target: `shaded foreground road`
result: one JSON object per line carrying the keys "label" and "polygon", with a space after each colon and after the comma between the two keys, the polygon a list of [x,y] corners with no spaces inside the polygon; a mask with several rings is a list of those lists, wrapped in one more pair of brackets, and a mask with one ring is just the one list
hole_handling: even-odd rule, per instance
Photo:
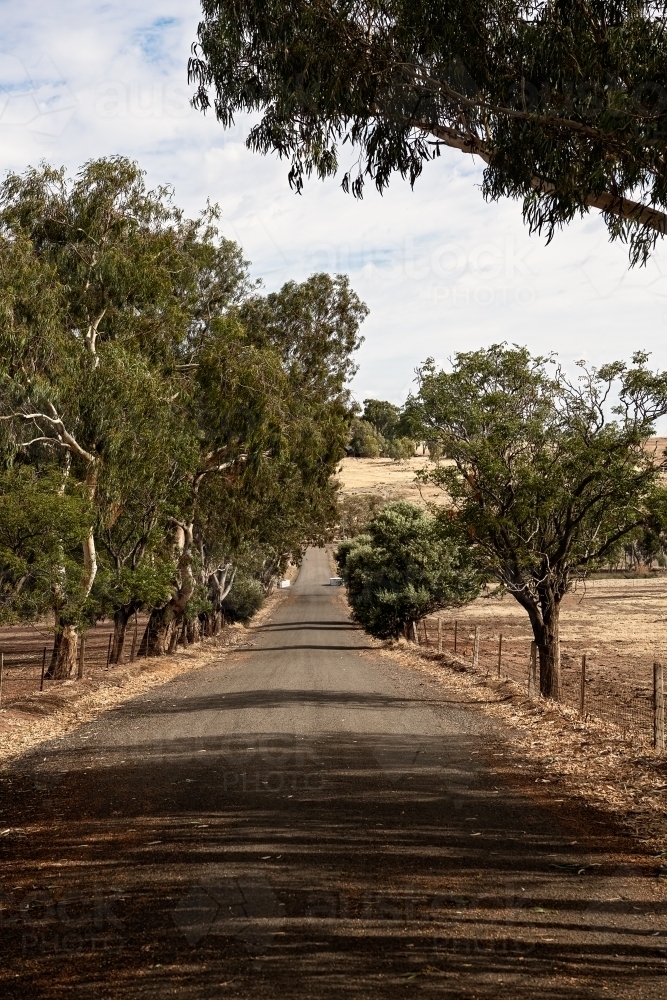
{"label": "shaded foreground road", "polygon": [[534,803],[518,786],[504,786],[493,767],[508,748],[476,711],[447,700],[442,688],[367,651],[365,637],[347,621],[339,592],[325,586],[330,573],[324,551],[309,550],[296,585],[268,624],[250,633],[254,645],[215,666],[182,676],[25,757],[2,776],[1,857],[0,996],[76,998],[342,997],[658,997],[667,996],[667,904],[653,864],[632,855],[611,835],[586,836],[581,817]]}

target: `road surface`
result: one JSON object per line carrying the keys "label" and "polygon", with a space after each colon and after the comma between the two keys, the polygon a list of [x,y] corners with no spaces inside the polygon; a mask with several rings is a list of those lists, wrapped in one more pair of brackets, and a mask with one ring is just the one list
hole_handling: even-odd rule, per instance
{"label": "road surface", "polygon": [[539,805],[519,783],[507,787],[494,771],[495,755],[510,752],[502,737],[474,707],[461,704],[423,676],[377,655],[347,617],[340,592],[327,586],[330,571],[325,551],[310,549],[293,589],[265,625],[250,631],[251,644],[212,666],[183,675],[24,757],[1,775],[2,886],[0,995],[13,998],[279,998],[396,998],[409,997],[524,998],[603,997],[664,998],[667,994],[667,928],[665,892],[654,867],[629,854],[614,836],[587,836],[582,816]]}

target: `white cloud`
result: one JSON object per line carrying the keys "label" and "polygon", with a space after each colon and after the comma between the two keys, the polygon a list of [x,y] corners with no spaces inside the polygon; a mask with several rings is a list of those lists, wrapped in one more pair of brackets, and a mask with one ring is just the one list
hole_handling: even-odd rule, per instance
{"label": "white cloud", "polygon": [[316,269],[349,271],[353,286],[371,307],[354,390],[360,398],[373,394],[401,402],[410,386],[414,367],[429,355],[443,361],[453,353],[502,340],[527,344],[533,351],[558,351],[567,362],[583,356],[596,363],[646,347],[656,364],[667,368],[667,252],[663,246],[646,269],[627,272],[627,247],[608,244],[601,218],[592,215],[575,222],[546,248],[543,238],[529,236],[516,203],[484,204],[479,191],[481,165],[451,150],[427,166],[414,191],[397,178],[383,198],[370,188],[361,203],[342,193],[336,180],[308,183],[301,198],[289,191],[286,164],[251,154],[245,147],[246,121],[225,133],[210,114],[204,117],[189,106],[185,67],[200,15],[197,0],[147,0],[139,6],[122,1],[94,6],[81,0],[62,0],[58,5],[29,0],[19,5],[4,1],[0,62],[0,167],[19,170],[44,158],[73,170],[92,157],[119,152],[139,159],[152,183],[173,182],[179,203],[194,214],[209,196],[221,203],[225,233],[239,240],[256,273],[270,289],[290,278],[302,279]]}

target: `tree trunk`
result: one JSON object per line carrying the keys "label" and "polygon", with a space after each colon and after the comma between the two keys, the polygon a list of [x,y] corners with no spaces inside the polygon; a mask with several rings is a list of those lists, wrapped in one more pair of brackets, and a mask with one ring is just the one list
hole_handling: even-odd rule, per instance
{"label": "tree trunk", "polygon": [[44,676],[49,679],[60,680],[69,679],[75,664],[76,658],[78,638],[75,625],[62,623],[57,616],[53,651],[48,669]]}
{"label": "tree trunk", "polygon": [[528,614],[531,624],[539,658],[540,668],[540,692],[542,696],[556,700],[560,700],[560,668],[559,623],[560,603],[564,589],[559,596],[555,588],[545,587],[535,596],[527,596],[523,588],[511,591],[514,597]]}
{"label": "tree trunk", "polygon": [[179,524],[176,539],[176,548],[179,552],[178,567],[180,582],[171,600],[161,608],[153,609],[141,643],[140,652],[147,656],[158,656],[170,651],[170,641],[173,631],[180,621],[194,590],[195,584],[192,567],[193,523]]}
{"label": "tree trunk", "polygon": [[173,620],[170,628],[169,639],[167,648],[167,652],[170,654],[176,653],[179,639],[179,620]]}
{"label": "tree trunk", "polygon": [[139,609],[140,603],[132,602],[118,608],[114,614],[114,628],[112,644],[110,656],[110,663],[118,664],[123,662],[123,658],[127,626],[130,619]]}
{"label": "tree trunk", "polygon": [[174,621],[174,610],[171,601],[165,607],[152,610],[140,647],[140,653],[146,656],[157,656],[164,655],[168,650],[170,634]]}
{"label": "tree trunk", "polygon": [[560,603],[554,601],[542,606],[542,623],[534,622],[533,629],[538,651],[540,667],[540,691],[543,696],[558,701],[560,697],[560,659],[559,636],[559,619]]}
{"label": "tree trunk", "polygon": [[203,633],[207,638],[211,638],[215,636],[217,632],[217,624],[218,612],[214,610],[215,611],[205,612],[201,620]]}

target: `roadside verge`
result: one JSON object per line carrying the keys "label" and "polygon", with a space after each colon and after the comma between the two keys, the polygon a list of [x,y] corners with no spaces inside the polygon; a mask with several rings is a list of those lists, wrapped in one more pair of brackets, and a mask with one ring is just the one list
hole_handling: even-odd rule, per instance
{"label": "roadside verge", "polygon": [[103,680],[82,679],[62,682],[54,689],[27,695],[16,704],[0,711],[0,765],[8,762],[47,740],[58,737],[154,687],[164,684],[183,673],[203,668],[235,652],[247,642],[253,628],[264,623],[273,613],[276,607],[289,594],[289,590],[274,590],[248,626],[239,623],[227,627],[217,636],[173,655],[137,660],[133,663],[112,667]]}

